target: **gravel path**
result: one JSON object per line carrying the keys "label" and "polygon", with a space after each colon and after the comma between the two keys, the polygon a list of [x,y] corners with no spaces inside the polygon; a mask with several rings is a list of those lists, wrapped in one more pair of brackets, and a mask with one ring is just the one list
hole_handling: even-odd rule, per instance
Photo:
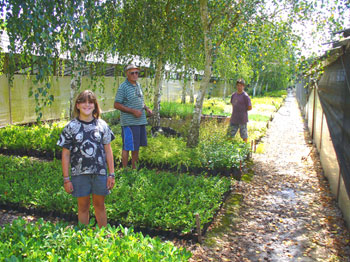
{"label": "gravel path", "polygon": [[[350,261],[349,233],[334,198],[330,192],[328,183],[323,175],[316,149],[310,142],[310,138],[294,96],[289,94],[284,104],[276,114],[263,141],[265,150],[263,154],[253,154],[253,166],[254,176],[251,182],[237,182],[234,190],[236,194],[226,204],[223,211],[206,237],[202,245],[198,245],[192,250],[194,254],[192,261],[269,261],[277,262],[291,261]],[[241,208],[234,204],[238,197],[242,197]]]}

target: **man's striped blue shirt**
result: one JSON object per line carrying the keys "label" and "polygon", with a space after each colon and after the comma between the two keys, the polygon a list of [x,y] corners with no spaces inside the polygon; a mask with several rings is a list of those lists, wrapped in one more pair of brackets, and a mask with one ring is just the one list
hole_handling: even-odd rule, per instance
{"label": "man's striped blue shirt", "polygon": [[144,98],[142,90],[140,84],[138,83],[135,85],[132,84],[126,79],[119,87],[115,97],[115,102],[119,103],[127,107],[141,111],[142,111],[142,116],[139,118],[137,118],[132,114],[121,111],[121,126],[143,125],[147,125],[147,121],[144,106]]}

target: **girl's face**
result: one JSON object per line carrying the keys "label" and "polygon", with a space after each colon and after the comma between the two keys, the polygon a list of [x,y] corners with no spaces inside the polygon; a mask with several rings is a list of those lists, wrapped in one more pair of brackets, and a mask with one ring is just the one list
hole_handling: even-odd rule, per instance
{"label": "girl's face", "polygon": [[95,104],[87,99],[86,101],[79,103],[78,102],[76,106],[79,111],[79,114],[80,116],[85,118],[87,117],[91,117],[93,116],[93,112],[95,108]]}

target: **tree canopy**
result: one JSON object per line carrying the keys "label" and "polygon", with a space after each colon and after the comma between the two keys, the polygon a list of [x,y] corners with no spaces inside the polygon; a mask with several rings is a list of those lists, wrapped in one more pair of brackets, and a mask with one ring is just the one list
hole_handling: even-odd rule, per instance
{"label": "tree canopy", "polygon": [[[51,90],[50,80],[53,76],[58,75],[67,67],[72,67],[72,78],[85,74],[81,69],[88,65],[94,68],[93,73],[98,74],[99,65],[103,76],[103,69],[108,57],[118,57],[120,63],[132,61],[137,57],[148,64],[155,73],[153,106],[159,111],[162,79],[165,65],[175,72],[185,71],[183,75],[196,71],[201,77],[201,85],[197,98],[188,144],[193,147],[198,143],[200,118],[203,102],[211,77],[227,80],[243,76],[249,82],[276,88],[284,88],[292,82],[297,70],[304,64],[307,58],[303,52],[308,38],[296,30],[304,27],[304,32],[311,28],[310,35],[336,37],[328,32],[344,29],[345,10],[349,10],[350,5],[348,1],[286,0],[156,0],[107,0],[103,1],[79,0],[48,1],[42,0],[25,1],[15,0],[0,0],[1,30],[8,34],[10,43],[8,56],[1,50],[1,65],[11,78],[16,69],[35,77],[36,85],[32,92],[37,102],[37,111],[39,115],[42,107],[50,104],[54,99]],[[79,86],[79,76],[71,87]]]}

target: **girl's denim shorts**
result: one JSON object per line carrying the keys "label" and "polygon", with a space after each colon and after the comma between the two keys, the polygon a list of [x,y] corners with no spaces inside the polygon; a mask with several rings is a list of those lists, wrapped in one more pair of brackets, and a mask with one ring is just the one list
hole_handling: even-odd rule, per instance
{"label": "girl's denim shorts", "polygon": [[73,187],[73,189],[72,196],[77,197],[83,197],[87,196],[91,194],[98,195],[102,195],[104,196],[110,194],[110,192],[107,188],[107,176],[105,175],[87,175],[83,174],[85,175],[71,176],[71,180]]}

